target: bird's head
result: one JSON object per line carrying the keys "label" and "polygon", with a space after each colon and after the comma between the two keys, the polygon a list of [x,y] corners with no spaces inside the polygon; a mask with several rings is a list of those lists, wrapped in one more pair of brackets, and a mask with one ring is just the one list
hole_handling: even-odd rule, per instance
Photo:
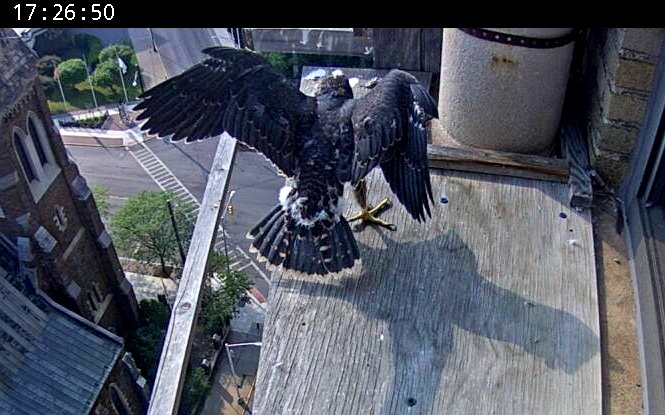
{"label": "bird's head", "polygon": [[353,94],[348,77],[339,69],[334,71],[331,75],[321,79],[319,83],[316,95],[322,95],[326,94],[336,98],[346,98],[348,99],[353,98]]}

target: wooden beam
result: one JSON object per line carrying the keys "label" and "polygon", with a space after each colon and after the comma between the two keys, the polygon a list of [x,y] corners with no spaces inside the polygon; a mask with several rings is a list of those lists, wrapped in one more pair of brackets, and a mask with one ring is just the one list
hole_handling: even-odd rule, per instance
{"label": "wooden beam", "polygon": [[561,159],[524,154],[502,152],[484,149],[447,147],[431,144],[428,147],[428,156],[430,168],[475,172],[558,182],[568,182],[570,172],[567,161]]}
{"label": "wooden beam", "polygon": [[148,415],[165,415],[177,413],[191,347],[191,342],[200,306],[200,300],[205,273],[210,255],[213,250],[222,211],[222,204],[227,191],[236,150],[236,140],[225,132],[220,138],[194,231],[184,267],[160,360],[159,366],[148,411]]}
{"label": "wooden beam", "polygon": [[[277,271],[273,275],[258,372],[253,412],[257,414],[298,414],[307,415],[354,414],[407,415],[426,414],[601,414],[601,365],[597,287],[590,211],[577,212],[567,206],[568,185],[563,183],[498,176],[494,178],[475,173],[431,171],[433,194],[447,197],[448,203],[435,203],[427,223],[416,223],[397,200],[381,217],[397,226],[395,231],[369,226],[354,234],[361,252],[362,270],[338,278],[291,275]],[[368,200],[376,201],[392,192],[377,168],[368,177]],[[359,209],[347,187],[345,216]]]}

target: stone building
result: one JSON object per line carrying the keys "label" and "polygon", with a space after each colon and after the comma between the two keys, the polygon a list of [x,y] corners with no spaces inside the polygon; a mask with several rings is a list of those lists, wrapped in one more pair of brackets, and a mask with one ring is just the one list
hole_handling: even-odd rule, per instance
{"label": "stone building", "polygon": [[592,165],[613,187],[618,188],[629,171],[629,166],[647,110],[647,105],[653,90],[657,65],[665,39],[665,28],[606,28],[589,30],[588,35],[581,43],[585,53],[580,65],[586,102],[587,137]]}
{"label": "stone building", "polygon": [[3,351],[0,360],[0,412],[54,413],[139,414],[146,410],[145,381],[124,348],[122,336],[138,324],[138,305],[131,285],[125,277],[112,242],[101,220],[91,192],[73,160],[69,157],[51,117],[35,66],[37,56],[9,29],[0,29],[0,249],[0,347]]}
{"label": "stone building", "polygon": [[36,285],[38,278],[38,267],[34,267],[19,257],[19,247],[0,232],[0,350],[0,413],[59,414],[115,414],[122,415],[143,413],[145,408],[145,380],[141,377],[130,356],[124,352],[121,338],[59,305],[40,290]]}
{"label": "stone building", "polygon": [[69,157],[51,118],[35,67],[36,57],[10,29],[1,29],[0,34],[0,149],[0,229],[16,243],[27,257],[38,269],[38,285],[49,297],[70,310],[101,326],[121,335],[138,322],[138,307],[131,285],[125,277],[112,242],[100,218],[91,192],[76,165]]}

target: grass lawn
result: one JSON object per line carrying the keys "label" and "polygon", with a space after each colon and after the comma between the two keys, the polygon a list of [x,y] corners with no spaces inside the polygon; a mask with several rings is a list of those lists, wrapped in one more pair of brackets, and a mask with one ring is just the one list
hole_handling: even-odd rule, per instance
{"label": "grass lawn", "polygon": [[[72,86],[63,85],[64,94],[70,111],[90,109],[94,109],[94,103],[90,89],[90,85],[87,80]],[[115,104],[124,100],[124,95],[119,78],[115,93],[109,88],[95,86],[95,93],[98,105]],[[62,113],[66,111],[59,88],[56,86],[48,98],[49,108],[52,114]],[[139,86],[133,87],[132,82],[134,78],[134,71],[129,69],[124,77],[127,93],[129,100],[134,100],[141,92]]]}

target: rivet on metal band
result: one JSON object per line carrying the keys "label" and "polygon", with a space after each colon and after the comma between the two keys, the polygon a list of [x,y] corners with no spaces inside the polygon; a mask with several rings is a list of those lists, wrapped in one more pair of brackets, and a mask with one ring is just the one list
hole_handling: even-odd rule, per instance
{"label": "rivet on metal band", "polygon": [[570,33],[564,36],[556,38],[545,39],[528,37],[497,32],[479,28],[460,28],[458,29],[472,36],[489,41],[505,44],[530,48],[543,49],[548,49],[557,48],[568,44],[574,41],[581,33],[583,29],[575,29]]}

